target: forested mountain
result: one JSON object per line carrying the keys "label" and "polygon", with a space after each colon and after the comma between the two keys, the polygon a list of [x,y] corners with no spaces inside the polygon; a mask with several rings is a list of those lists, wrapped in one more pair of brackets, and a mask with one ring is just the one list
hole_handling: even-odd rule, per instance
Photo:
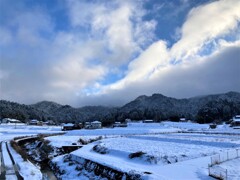
{"label": "forested mountain", "polygon": [[229,93],[194,97],[186,99],[178,99],[165,96],[161,94],[154,94],[151,96],[141,96],[121,107],[116,108],[112,107],[94,106],[87,106],[79,108],[74,108],[68,105],[61,105],[54,102],[44,101],[31,105],[25,105],[3,100],[0,101],[0,118],[9,117],[19,119],[25,121],[29,119],[37,119],[45,121],[50,119],[59,122],[82,122],[86,121],[99,120],[105,123],[108,123],[116,121],[123,121],[127,118],[138,120],[143,119],[153,119],[159,121],[169,119],[175,121],[179,120],[180,116],[185,118],[195,120],[202,123],[206,123],[216,121],[227,121],[233,116],[240,113],[240,93],[236,92],[227,92]]}

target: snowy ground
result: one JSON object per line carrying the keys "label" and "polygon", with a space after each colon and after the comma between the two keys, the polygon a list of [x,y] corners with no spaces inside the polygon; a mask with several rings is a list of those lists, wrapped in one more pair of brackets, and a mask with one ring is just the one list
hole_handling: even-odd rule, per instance
{"label": "snowy ground", "polygon": [[[79,138],[87,142],[102,136],[101,140],[91,143],[76,151],[72,152],[72,155],[79,156],[119,170],[126,171],[135,170],[141,173],[146,171],[153,173],[149,175],[144,174],[144,177],[155,179],[212,179],[208,175],[208,165],[210,162],[210,155],[231,149],[240,147],[240,131],[232,129],[226,125],[222,125],[213,130],[209,129],[209,125],[203,125],[192,123],[180,123],[165,122],[161,123],[130,123],[127,128],[105,128],[93,130],[78,130],[68,131],[65,135],[57,136],[47,137],[52,146],[59,147],[66,145],[72,145],[72,143],[81,144]],[[62,132],[60,127],[50,126],[5,125],[0,124],[0,141],[10,140],[15,137],[22,136],[35,135],[41,133],[55,133]],[[139,158],[130,159],[128,154],[137,152],[141,150],[144,154]],[[93,150],[94,145],[100,145],[100,148],[106,149],[106,154],[102,154]],[[239,162],[234,162],[226,167],[234,170]],[[63,160],[61,156],[53,159],[61,164]],[[36,171],[36,176],[40,177],[35,169],[29,165],[29,172]],[[20,165],[25,166],[20,158],[15,154],[17,160]],[[203,133],[222,133],[220,134],[201,134]],[[181,132],[192,132],[190,133],[179,133]],[[70,170],[72,175],[74,170]]]}
{"label": "snowy ground", "polygon": [[14,137],[23,136],[27,136],[39,134],[44,133],[55,133],[62,132],[60,126],[31,126],[23,124],[16,124],[18,125],[10,124],[0,124],[0,141],[4,141],[13,139]]}
{"label": "snowy ground", "polygon": [[[16,137],[23,136],[29,136],[38,134],[43,133],[47,133],[47,134],[51,133],[55,133],[62,132],[61,127],[53,126],[30,126],[23,124],[0,124],[0,142],[3,141],[9,141],[14,138]],[[9,144],[9,148],[12,155],[16,163],[19,168],[19,172],[24,179],[41,180],[42,180],[42,175],[38,167],[35,166],[31,163],[27,161],[24,161],[20,155],[16,153],[16,152]],[[8,160],[6,158],[7,156],[3,154],[4,160]]]}
{"label": "snowy ground", "polygon": [[[89,139],[99,136],[103,136],[103,139],[87,145],[71,154],[74,156],[82,157],[107,166],[117,170],[128,172],[134,170],[141,173],[146,177],[153,179],[213,179],[208,176],[208,165],[210,162],[210,155],[236,148],[240,148],[240,131],[232,129],[226,125],[218,126],[218,128],[213,130],[209,129],[209,125],[203,125],[192,123],[179,123],[165,122],[163,123],[148,124],[140,123],[130,123],[127,128],[121,128],[89,130],[79,130],[71,131],[60,137],[51,137],[47,138],[53,144],[58,145],[62,143],[71,145],[70,144],[78,141],[79,137]],[[129,159],[129,154],[137,152],[140,151],[147,153],[138,158]],[[177,133],[182,131],[218,133],[223,133],[221,134]],[[101,154],[102,151],[97,152],[93,150],[94,145],[99,145],[98,147],[103,150],[105,154]],[[143,174],[145,171],[153,173],[150,175]],[[62,161],[61,157],[58,162]]]}
{"label": "snowy ground", "polygon": [[222,171],[227,173],[227,175],[228,179],[235,180],[239,180],[240,178],[240,158],[236,158],[238,159],[235,159],[221,163],[218,165],[213,166],[213,169],[219,170],[218,169],[222,170]]}

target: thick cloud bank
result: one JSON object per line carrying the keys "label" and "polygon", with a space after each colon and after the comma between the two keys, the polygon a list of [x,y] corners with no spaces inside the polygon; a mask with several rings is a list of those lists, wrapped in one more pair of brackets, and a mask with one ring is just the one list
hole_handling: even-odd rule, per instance
{"label": "thick cloud bank", "polygon": [[[0,98],[23,103],[33,103],[43,100],[50,100],[75,106],[92,105],[121,105],[143,94],[150,95],[154,93],[161,93],[165,95],[182,98],[205,94],[218,93],[229,91],[240,91],[240,76],[239,72],[240,66],[240,0],[202,1],[204,3],[180,0],[175,3],[160,1],[156,2],[152,0],[144,2],[138,1],[64,1],[53,3],[45,1],[26,3],[22,1],[15,1],[1,0],[0,13]],[[167,32],[166,29],[173,29],[173,32]]]}

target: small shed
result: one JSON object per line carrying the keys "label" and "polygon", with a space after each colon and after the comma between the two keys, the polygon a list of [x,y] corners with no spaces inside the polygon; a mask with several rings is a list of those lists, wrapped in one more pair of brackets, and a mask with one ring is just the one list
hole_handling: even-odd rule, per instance
{"label": "small shed", "polygon": [[74,124],[70,123],[65,123],[67,124],[63,124],[62,129],[62,131],[71,130],[75,129],[74,128]]}
{"label": "small shed", "polygon": [[75,123],[73,128],[76,129],[82,129],[83,128],[83,124],[81,123]]}
{"label": "small shed", "polygon": [[2,118],[2,123],[23,123],[19,120],[8,118],[4,118],[3,120]]}
{"label": "small shed", "polygon": [[113,125],[113,127],[127,127],[127,123],[115,122]]}
{"label": "small shed", "polygon": [[91,128],[94,129],[98,129],[102,127],[102,123],[99,121],[95,121],[91,122]]}
{"label": "small shed", "polygon": [[239,126],[240,128],[240,115],[235,115],[237,116],[234,116],[232,121],[230,125],[232,127],[238,127]]}
{"label": "small shed", "polygon": [[91,123],[89,122],[85,122],[84,124],[84,128],[87,129],[89,129],[91,125]]}
{"label": "small shed", "polygon": [[38,120],[34,119],[33,119],[29,121],[29,125],[38,125]]}
{"label": "small shed", "polygon": [[143,123],[154,123],[154,121],[152,120],[143,120]]}
{"label": "small shed", "polygon": [[185,118],[180,118],[179,122],[187,122],[187,119]]}

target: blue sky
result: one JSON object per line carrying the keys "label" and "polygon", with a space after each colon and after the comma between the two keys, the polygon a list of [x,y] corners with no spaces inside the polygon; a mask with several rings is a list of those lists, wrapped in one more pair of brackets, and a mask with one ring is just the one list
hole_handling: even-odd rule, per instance
{"label": "blue sky", "polygon": [[110,105],[119,106],[143,94],[150,95],[154,93],[159,93],[178,98],[188,97],[205,94],[220,93],[230,91],[240,91],[240,78],[237,72],[240,67],[239,53],[240,49],[240,14],[239,10],[240,4],[239,0],[176,0],[172,1],[164,0],[113,0],[109,1],[99,0],[88,1],[80,0],[25,0],[21,1],[15,0],[0,0],[0,98],[29,104],[44,100],[49,100],[64,104],[69,104],[74,106],[93,105]]}

